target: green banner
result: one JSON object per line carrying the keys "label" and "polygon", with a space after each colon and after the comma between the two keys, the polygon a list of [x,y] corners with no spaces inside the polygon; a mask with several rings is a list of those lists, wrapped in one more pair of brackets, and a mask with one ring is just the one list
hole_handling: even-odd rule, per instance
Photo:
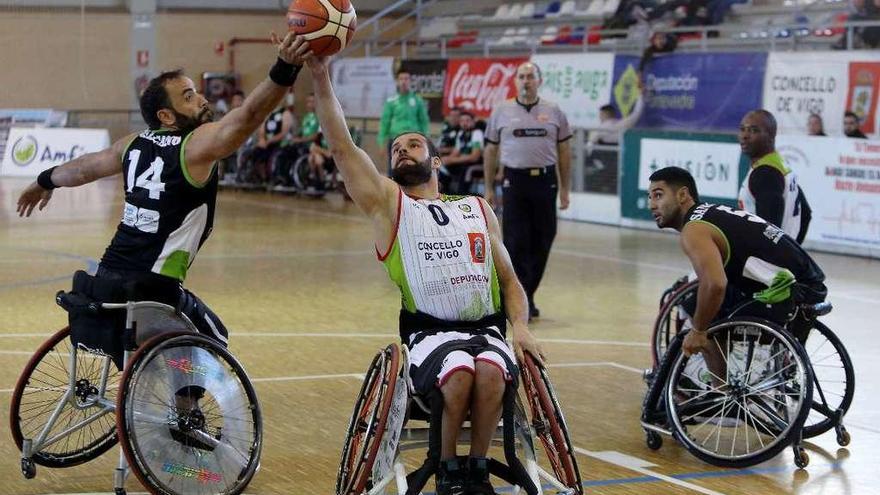
{"label": "green banner", "polygon": [[670,166],[676,166],[687,169],[694,175],[701,201],[736,206],[739,188],[749,166],[748,158],[742,154],[735,135],[668,131],[633,130],[625,133],[622,149],[623,154],[620,180],[621,202],[621,217],[629,219],[652,221],[647,199],[648,177],[656,170]]}

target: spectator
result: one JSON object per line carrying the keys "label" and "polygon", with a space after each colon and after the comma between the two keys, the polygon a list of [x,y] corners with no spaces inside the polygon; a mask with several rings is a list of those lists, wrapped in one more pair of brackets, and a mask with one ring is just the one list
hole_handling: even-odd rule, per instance
{"label": "spectator", "polygon": [[629,115],[623,118],[618,118],[615,108],[609,104],[600,107],[599,117],[600,121],[599,128],[591,133],[587,143],[591,146],[596,144],[603,145],[617,145],[622,132],[634,126],[640,118],[644,109],[644,96],[640,94]]}
{"label": "spectator", "polygon": [[270,165],[272,160],[279,150],[283,141],[293,125],[293,114],[283,105],[270,114],[258,131],[257,143],[252,157],[254,162],[256,178],[261,182],[265,182],[269,179]]}
{"label": "spectator", "polygon": [[410,74],[404,70],[397,73],[397,94],[386,101],[383,108],[378,136],[378,143],[381,152],[385,153],[386,162],[390,173],[390,160],[388,160],[390,146],[392,138],[406,132],[413,131],[428,135],[429,121],[426,102],[410,88]]}
{"label": "spectator", "polygon": [[[223,186],[232,185],[235,181],[235,172],[241,156],[248,152],[248,148],[254,144],[250,137],[235,153],[225,158],[219,162],[219,176],[220,178],[219,185]],[[230,111],[242,106],[245,98],[244,92],[240,90],[236,90],[231,96],[228,110]]]}
{"label": "spectator", "polygon": [[669,53],[676,49],[678,40],[677,36],[671,33],[656,32],[652,34],[649,47],[645,49],[639,64],[638,71],[640,75],[644,73],[646,67],[656,53]]}
{"label": "spectator", "polygon": [[438,147],[441,157],[448,155],[455,149],[457,136],[460,130],[459,120],[461,112],[461,107],[451,107],[444,118],[444,123],[442,128],[440,141]]}
{"label": "spectator", "polygon": [[824,124],[822,118],[819,114],[815,113],[811,113],[808,118],[808,135],[813,136],[826,136],[824,129]]}
{"label": "spectator", "polygon": [[[880,20],[880,0],[853,0],[851,8],[852,12],[848,15],[848,21],[873,21]],[[852,29],[855,34],[854,46],[859,47],[860,42],[872,48],[877,48],[880,43],[880,26],[870,26],[866,27],[856,27]],[[847,49],[847,36],[849,31],[846,31],[839,41],[832,46],[836,49]]]}
{"label": "spectator", "polygon": [[272,171],[273,177],[273,183],[281,189],[292,186],[292,179],[290,175],[290,168],[297,158],[296,154],[290,152],[293,144],[292,140],[298,133],[298,123],[295,113],[295,104],[296,100],[294,92],[290,91],[286,96],[285,103],[285,114],[289,114],[290,118],[290,125],[284,134],[280,143],[280,147],[275,162],[275,166]]}
{"label": "spectator", "polygon": [[457,135],[453,151],[447,156],[442,158],[443,163],[449,172],[450,179],[448,193],[456,195],[461,195],[470,193],[470,188],[466,181],[468,169],[472,166],[482,164],[482,158],[484,135],[482,131],[475,128],[475,118],[473,114],[467,111],[462,111],[459,120],[461,130]]}
{"label": "spectator", "polygon": [[847,111],[844,115],[843,126],[845,136],[852,138],[867,139],[867,137],[860,129],[860,119],[858,115],[851,111]]}

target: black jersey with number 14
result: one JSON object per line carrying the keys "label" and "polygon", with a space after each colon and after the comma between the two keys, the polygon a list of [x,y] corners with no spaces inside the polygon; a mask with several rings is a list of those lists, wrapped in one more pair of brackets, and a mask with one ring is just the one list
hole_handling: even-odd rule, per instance
{"label": "black jersey with number 14", "polygon": [[123,156],[123,169],[125,200],[122,220],[112,241],[102,258],[101,265],[109,269],[152,272],[183,281],[200,247],[211,233],[215,208],[218,178],[215,168],[206,183],[200,184],[191,177],[186,167],[184,151],[187,140],[193,135],[171,130],[147,130],[136,136],[128,146]]}

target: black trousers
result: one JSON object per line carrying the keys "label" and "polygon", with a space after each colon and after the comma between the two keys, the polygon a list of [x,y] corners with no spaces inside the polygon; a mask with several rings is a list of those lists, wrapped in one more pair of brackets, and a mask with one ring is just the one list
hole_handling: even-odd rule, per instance
{"label": "black trousers", "polygon": [[523,169],[505,168],[503,186],[503,214],[502,223],[504,243],[510,255],[514,269],[527,295],[530,306],[534,305],[533,300],[545,270],[551,247],[557,231],[556,202],[558,190],[557,174],[555,165],[537,168]]}

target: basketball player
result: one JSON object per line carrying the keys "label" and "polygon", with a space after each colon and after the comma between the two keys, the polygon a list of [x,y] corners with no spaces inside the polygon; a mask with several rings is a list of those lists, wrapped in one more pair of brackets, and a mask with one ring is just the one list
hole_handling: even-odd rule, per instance
{"label": "basketball player", "polygon": [[22,192],[17,205],[17,214],[30,216],[35,207],[46,208],[55,188],[80,186],[108,176],[122,174],[125,199],[121,223],[97,270],[97,284],[141,282],[145,285],[171,290],[177,294],[165,294],[165,300],[174,301],[202,333],[226,345],[228,333],[221,321],[199,298],[181,286],[198,251],[212,231],[218,180],[215,162],[235,152],[278,104],[295,80],[309,45],[304,39],[289,34],[278,44],[278,58],[269,75],[244,101],[242,106],[231,111],[217,122],[212,122],[213,115],[206,99],[196,91],[194,83],[179,70],[163,73],[150,81],[140,98],[141,112],[150,129],[124,137],[103,151],[87,154],[43,172]]}
{"label": "basketball player", "polygon": [[703,352],[710,369],[718,377],[724,376],[725,363],[717,347],[710,345],[706,332],[714,320],[730,316],[731,311],[737,309],[737,315],[755,316],[772,321],[793,330],[787,319],[791,303],[818,303],[824,301],[827,292],[824,273],[804,249],[781,229],[752,214],[726,206],[700,202],[694,178],[687,170],[676,167],[668,167],[655,171],[649,178],[649,205],[658,227],[675,229],[681,232],[681,245],[692,264],[700,283],[694,309],[688,309],[693,316],[693,328],[686,336],[682,345],[686,355]]}
{"label": "basketball player", "polygon": [[[539,360],[543,354],[527,327],[528,304],[524,290],[518,281],[503,243],[497,217],[481,197],[440,195],[437,172],[442,163],[435,145],[420,132],[406,132],[393,138],[390,157],[391,179],[381,175],[368,155],[353,143],[328,75],[328,58],[308,57],[306,61],[312,73],[320,123],[352,199],[372,221],[377,257],[401,292],[400,337],[410,350],[410,373],[418,394],[427,395],[438,387],[444,400],[441,440],[441,462],[437,475],[437,494],[494,494],[489,481],[487,450],[502,413],[502,398],[507,382],[515,386],[518,373],[513,352],[505,342],[506,320],[511,322],[515,353],[529,352]],[[461,465],[456,456],[456,439],[469,410],[472,430],[468,465]]]}

